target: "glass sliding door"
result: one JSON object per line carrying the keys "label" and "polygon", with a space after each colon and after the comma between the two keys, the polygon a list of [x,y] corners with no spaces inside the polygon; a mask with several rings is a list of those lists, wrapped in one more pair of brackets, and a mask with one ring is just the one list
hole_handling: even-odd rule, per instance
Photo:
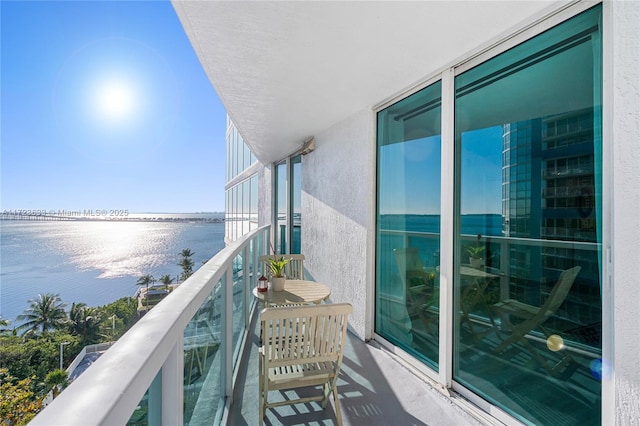
{"label": "glass sliding door", "polygon": [[302,157],[299,155],[290,159],[291,167],[291,178],[290,193],[292,217],[290,222],[291,226],[291,249],[290,253],[301,254],[301,223],[302,219],[301,214],[301,192],[302,170]]}
{"label": "glass sliding door", "polygon": [[441,138],[441,83],[437,82],[378,113],[377,149],[378,153],[378,184],[376,278],[376,332],[437,370],[439,345],[439,293],[438,280],[440,238]]}
{"label": "glass sliding door", "polygon": [[302,155],[298,155],[280,163],[275,166],[275,188],[274,192],[275,196],[276,222],[276,249],[277,253],[286,254],[299,254],[301,251],[301,199],[302,193],[301,189],[302,175]]}
{"label": "glass sliding door", "polygon": [[287,163],[283,162],[275,166],[275,211],[275,236],[276,244],[275,249],[277,253],[287,253],[288,248],[287,227]]}
{"label": "glass sliding door", "polygon": [[599,424],[601,400],[601,192],[601,7],[595,7],[455,77],[456,211],[454,309],[454,380],[523,422],[531,424]]}

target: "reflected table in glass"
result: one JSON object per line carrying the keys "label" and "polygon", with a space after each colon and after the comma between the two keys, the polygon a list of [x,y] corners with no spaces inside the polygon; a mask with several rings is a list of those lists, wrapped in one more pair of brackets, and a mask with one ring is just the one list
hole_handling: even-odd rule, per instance
{"label": "reflected table in glass", "polygon": [[285,287],[283,291],[274,291],[270,288],[267,292],[258,292],[257,288],[253,288],[253,295],[262,302],[264,307],[277,306],[307,304],[319,304],[323,301],[328,299],[330,295],[330,291],[329,287],[323,284],[312,281],[304,280],[285,280]]}
{"label": "reflected table in glass", "polygon": [[478,342],[485,334],[477,334],[470,319],[471,312],[479,305],[483,307],[487,314],[492,326],[488,331],[492,330],[495,325],[493,314],[485,298],[485,290],[494,279],[500,278],[502,272],[496,271],[496,273],[484,268],[474,268],[468,265],[460,265],[460,276],[466,280],[461,280],[461,286],[462,292],[460,300],[460,306],[462,311],[460,324],[466,322],[475,341]]}

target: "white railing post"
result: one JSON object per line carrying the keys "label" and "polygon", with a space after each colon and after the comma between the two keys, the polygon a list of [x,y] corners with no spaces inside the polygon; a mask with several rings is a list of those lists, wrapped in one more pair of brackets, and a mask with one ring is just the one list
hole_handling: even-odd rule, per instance
{"label": "white railing post", "polygon": [[176,339],[176,343],[169,354],[162,368],[162,425],[179,425],[183,424],[184,377],[184,366],[183,334]]}

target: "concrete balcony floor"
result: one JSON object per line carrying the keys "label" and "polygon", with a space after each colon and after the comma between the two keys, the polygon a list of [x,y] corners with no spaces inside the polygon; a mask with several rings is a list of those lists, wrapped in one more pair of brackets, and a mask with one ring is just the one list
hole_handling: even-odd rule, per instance
{"label": "concrete balcony floor", "polygon": [[[349,332],[338,384],[343,425],[483,425],[480,421],[467,413],[402,364],[389,352],[374,342],[367,344]],[[255,425],[259,424],[258,411],[258,355],[259,339],[255,325],[254,332],[249,335],[246,355],[241,366],[228,425]],[[332,397],[331,402],[324,411],[319,403],[298,404],[268,409],[265,425],[289,425],[310,424],[335,425],[336,421]],[[319,392],[319,387],[292,391],[270,393],[270,400],[294,399],[301,395],[307,396]]]}

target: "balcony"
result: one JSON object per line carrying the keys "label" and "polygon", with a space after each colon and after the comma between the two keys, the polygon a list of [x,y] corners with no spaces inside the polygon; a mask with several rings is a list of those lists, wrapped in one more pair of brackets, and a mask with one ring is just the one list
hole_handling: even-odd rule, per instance
{"label": "balcony", "polygon": [[[353,334],[349,332],[338,386],[343,425],[390,424],[477,425],[484,424],[452,403],[433,386],[412,372],[409,366],[375,342],[366,343]],[[259,340],[257,326],[251,333],[246,349],[246,357],[241,364],[239,377],[234,392],[234,400],[226,423],[232,425],[243,424],[258,425],[258,344]],[[265,424],[277,425],[308,424],[335,424],[335,413],[331,405],[323,410],[318,402],[279,407],[267,411]],[[298,396],[310,396],[319,392],[311,388],[311,392],[297,391],[295,395],[287,392],[285,397],[294,399]],[[455,403],[464,404],[463,399],[455,399]],[[271,398],[278,400],[275,393]]]}
{"label": "balcony", "polygon": [[[270,227],[261,227],[223,250],[156,306],[33,420],[31,425],[168,424],[258,424],[257,334],[256,329],[258,310],[251,294],[258,257],[267,251]],[[339,385],[344,424],[384,423],[389,424],[482,424],[450,401],[465,405],[460,398],[448,399],[412,371],[412,367],[399,361],[396,356],[375,343],[366,343],[351,333],[348,338]],[[335,422],[335,412],[329,408],[323,410],[315,402],[269,409],[267,417],[271,424],[296,424],[314,422]]]}

